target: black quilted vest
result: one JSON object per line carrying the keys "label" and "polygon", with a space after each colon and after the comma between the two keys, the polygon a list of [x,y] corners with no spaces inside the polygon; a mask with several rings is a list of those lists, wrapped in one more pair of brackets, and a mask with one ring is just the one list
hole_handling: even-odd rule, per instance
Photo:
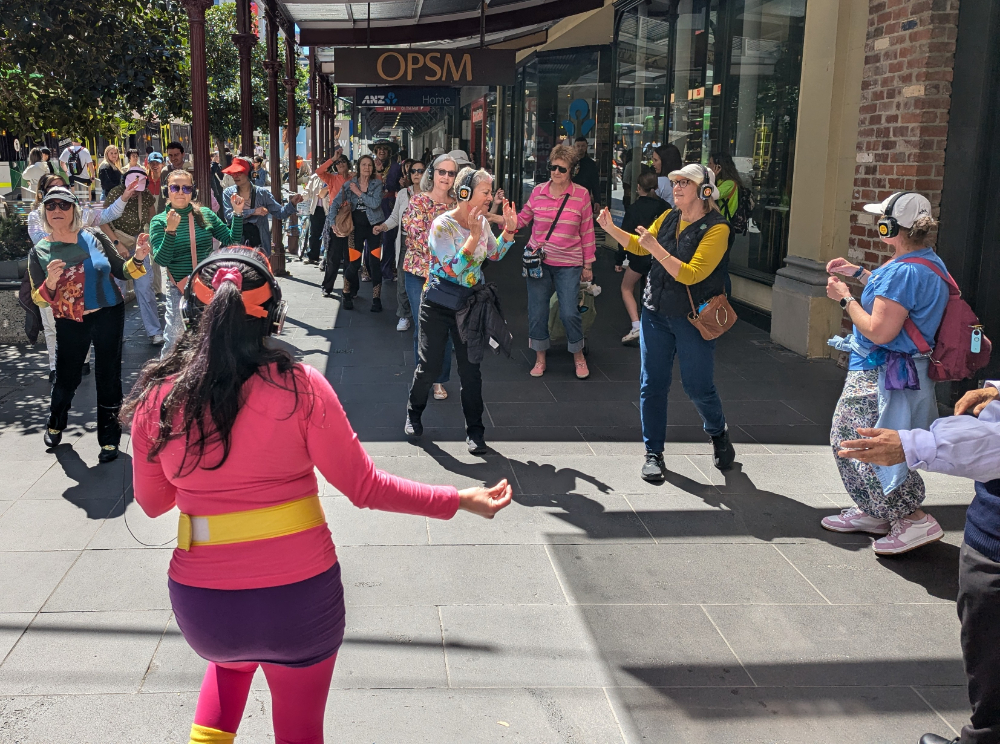
{"label": "black quilted vest", "polygon": [[[685,286],[676,281],[657,260],[653,259],[643,298],[643,305],[652,311],[668,317],[685,316],[692,311]],[[658,233],[658,241],[663,248],[684,263],[690,263],[706,231],[716,224],[727,224],[726,220],[719,212],[712,210],[703,218],[689,225],[676,238],[676,231],[682,212],[674,208],[663,221]],[[725,279],[728,272],[728,249],[723,259],[706,279],[689,287],[696,307],[709,299],[725,292]]]}

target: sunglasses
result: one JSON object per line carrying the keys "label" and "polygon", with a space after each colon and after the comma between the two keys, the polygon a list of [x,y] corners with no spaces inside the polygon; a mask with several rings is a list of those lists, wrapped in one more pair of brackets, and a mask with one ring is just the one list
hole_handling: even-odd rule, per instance
{"label": "sunglasses", "polygon": [[60,211],[69,211],[73,209],[74,205],[70,202],[59,200],[45,202],[45,210],[48,212],[59,210]]}
{"label": "sunglasses", "polygon": [[437,174],[446,176],[450,178],[457,178],[458,172],[454,170],[435,169]]}
{"label": "sunglasses", "polygon": [[169,184],[169,193],[178,193],[182,192],[186,195],[191,195],[194,190],[193,186],[189,185],[185,185]]}
{"label": "sunglasses", "polygon": [[558,171],[559,173],[564,174],[568,172],[568,168],[554,164],[549,166],[549,171],[554,172]]}
{"label": "sunglasses", "polygon": [[419,175],[424,173],[426,169],[422,169],[412,168],[410,171],[411,174],[415,174]]}

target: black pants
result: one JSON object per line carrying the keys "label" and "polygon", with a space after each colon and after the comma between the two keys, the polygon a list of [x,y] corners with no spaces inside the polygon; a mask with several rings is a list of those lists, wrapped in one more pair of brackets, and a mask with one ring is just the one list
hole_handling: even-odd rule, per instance
{"label": "black pants", "polygon": [[[331,230],[326,254],[324,278],[322,284],[323,291],[329,293],[333,292],[335,281],[338,275],[342,261],[345,267],[345,280],[346,278],[348,261],[347,257],[349,242],[348,237],[339,237]],[[345,282],[344,295],[349,293]]]}
{"label": "black pants", "polygon": [[961,641],[968,682],[968,692],[972,708],[971,723],[962,729],[960,744],[1000,744],[1000,647],[996,634],[1000,624],[1000,565],[963,543],[960,556],[959,573],[958,615],[961,621]]}
{"label": "black pants", "polygon": [[456,354],[461,385],[461,400],[466,423],[466,433],[470,438],[481,440],[485,431],[483,420],[484,405],[482,395],[482,381],[480,365],[469,362],[467,345],[461,340],[454,311],[423,299],[419,308],[418,362],[410,389],[407,410],[412,419],[419,420],[427,404],[427,400],[433,384],[439,379],[444,364],[451,361],[445,357],[446,342],[450,335]]}
{"label": "black pants", "polygon": [[[354,250],[351,254],[351,258],[345,266],[345,294],[350,287],[351,296],[357,296],[359,285],[359,273],[363,257],[373,284],[373,298],[380,298],[382,278],[380,261],[381,247],[381,236],[374,236],[373,228],[364,210],[355,210],[352,214],[354,225]],[[380,255],[373,255],[376,251]]]}
{"label": "black pants", "polygon": [[319,261],[323,227],[325,223],[325,211],[322,205],[317,205],[316,209],[310,216],[309,243],[308,258],[314,263]]}
{"label": "black pants", "polygon": [[49,428],[61,431],[66,428],[73,398],[82,378],[82,367],[89,347],[93,342],[95,367],[94,374],[97,396],[97,432],[99,445],[120,445],[121,429],[118,416],[122,401],[121,373],[124,323],[124,304],[120,303],[83,316],[82,322],[60,318],[56,318],[56,373],[52,389]]}

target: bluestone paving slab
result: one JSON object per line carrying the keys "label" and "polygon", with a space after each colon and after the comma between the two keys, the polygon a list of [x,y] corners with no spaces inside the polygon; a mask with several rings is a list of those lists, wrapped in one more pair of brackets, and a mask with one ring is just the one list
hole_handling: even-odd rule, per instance
{"label": "bluestone paving slab", "polygon": [[15,695],[84,694],[137,691],[165,627],[170,613],[165,611],[120,612],[76,612],[39,614],[0,666],[0,695]]}
{"label": "bluestone paving slab", "polygon": [[557,422],[564,425],[587,426],[598,422],[606,426],[626,426],[634,424],[637,420],[637,410],[634,406],[626,405],[619,401],[593,400],[585,405],[575,402],[524,403],[510,402],[489,404],[490,413],[495,426],[524,426],[551,425]]}
{"label": "bluestone paving slab", "polygon": [[580,493],[587,495],[598,493],[656,493],[665,495],[678,492],[716,495],[717,491],[693,463],[686,456],[664,456],[664,462],[667,472],[665,482],[651,483],[641,479],[639,463],[634,467],[627,467],[620,456],[557,456],[530,457],[521,459],[511,458],[512,467],[521,491],[526,494]]}
{"label": "bluestone paving slab", "polygon": [[908,685],[961,684],[965,681],[958,636],[959,623],[953,607],[942,604],[891,604],[887,605],[757,606],[720,605],[705,607],[707,612],[741,661],[756,684],[777,686],[870,685],[876,678],[883,686]]}
{"label": "bluestone paving slab", "polygon": [[149,663],[141,684],[141,693],[172,693],[195,692],[199,690],[207,667],[207,661],[198,656],[181,634],[175,618],[171,615],[165,627]]}
{"label": "bluestone paving slab", "polygon": [[30,500],[22,499],[12,504],[0,517],[0,546],[9,551],[78,550],[84,548],[100,527],[101,521],[114,507],[115,501],[87,500],[75,505],[62,500]]}
{"label": "bluestone paving slab", "polygon": [[745,688],[636,688],[621,690],[626,706],[644,738],[651,742],[683,742],[689,744],[841,744],[845,742],[863,742],[873,744],[914,744],[927,731],[941,731],[943,722],[911,688],[861,687],[824,687],[806,688],[785,687]]}
{"label": "bluestone paving slab", "polygon": [[0,613],[0,664],[18,641],[35,616],[35,612],[9,612]]}
{"label": "bluestone paving slab", "polygon": [[44,612],[100,612],[150,610],[170,610],[170,602],[167,589],[167,570],[172,553],[172,549],[134,549],[87,550],[81,555],[45,604]]}
{"label": "bluestone paving slab", "polygon": [[2,515],[15,501],[9,500],[0,500],[0,515]]}
{"label": "bluestone paving slab", "polygon": [[936,725],[928,730],[946,737],[959,736],[963,727],[970,724],[970,705],[967,686],[963,685],[947,686],[915,687],[914,689],[933,709],[945,722],[941,725]]}
{"label": "bluestone paving slab", "polygon": [[730,470],[720,471],[713,466],[711,454],[689,455],[691,460],[713,485],[724,491],[741,492],[768,491],[780,494],[834,493],[844,488],[832,454],[776,455],[766,455],[737,452],[737,463]]}
{"label": "bluestone paving slab", "polygon": [[[40,457],[33,459],[9,459],[5,452],[4,458],[0,462],[0,481],[3,485],[2,495],[11,500],[18,498],[46,473],[47,469],[55,463],[55,458],[39,453]],[[2,446],[0,442],[0,451],[4,451]]]}
{"label": "bluestone paving slab", "polygon": [[571,601],[582,604],[668,604],[731,603],[735,604],[826,603],[819,593],[770,545],[686,544],[664,544],[660,545],[553,545],[548,548]]}
{"label": "bluestone paving slab", "polygon": [[655,542],[672,543],[684,542],[699,543],[728,543],[753,542],[758,539],[751,535],[736,513],[719,499],[717,493],[708,492],[702,497],[680,491],[661,495],[660,493],[630,494],[625,497],[645,529]]}
{"label": "bluestone paving slab", "polygon": [[100,528],[86,547],[90,550],[151,548],[149,549],[174,548],[177,533],[178,517],[179,511],[175,508],[156,518],[147,517],[139,505],[132,498],[132,491],[128,492],[128,500],[123,513],[122,500],[117,503],[108,518],[104,520]]}
{"label": "bluestone paving slab", "polygon": [[456,687],[604,687],[611,681],[591,649],[589,636],[577,608],[568,606],[444,606],[441,610],[450,685]]}
{"label": "bluestone paving slab", "polygon": [[534,604],[565,604],[565,599],[543,546],[361,546],[341,548],[338,552],[341,561],[347,605]]}
{"label": "bluestone paving slab", "polygon": [[462,456],[453,456],[447,455],[436,457],[406,458],[381,457],[373,458],[376,466],[394,475],[431,484],[451,485],[461,489],[488,484],[492,485],[503,479],[513,480],[513,472],[510,464],[506,458],[494,456],[479,457],[466,454]]}
{"label": "bluestone paving slab", "polygon": [[39,610],[65,576],[80,554],[80,551],[39,551],[37,552],[0,552],[0,612],[8,613],[35,612]]}
{"label": "bluestone paving slab", "polygon": [[58,461],[24,492],[22,499],[63,499],[72,503],[94,500],[119,499],[131,484],[132,458],[124,452],[115,460],[109,463],[98,464],[99,449],[95,437],[88,435],[81,438],[80,442],[91,441],[94,447],[87,447],[78,442],[72,449],[62,445],[56,449]]}
{"label": "bluestone paving slab", "polygon": [[321,500],[335,545],[339,547],[371,545],[428,545],[427,518],[413,515],[384,512],[358,508],[346,496],[322,497]]}

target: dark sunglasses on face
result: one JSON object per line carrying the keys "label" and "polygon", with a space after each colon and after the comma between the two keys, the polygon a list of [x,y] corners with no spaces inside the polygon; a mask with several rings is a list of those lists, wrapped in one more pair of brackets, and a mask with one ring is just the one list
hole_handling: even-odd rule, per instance
{"label": "dark sunglasses on face", "polygon": [[568,172],[568,168],[553,164],[549,166],[549,172],[554,172],[558,171],[559,173],[564,174]]}
{"label": "dark sunglasses on face", "polygon": [[458,173],[454,170],[445,170],[440,168],[435,171],[437,175],[443,175],[453,179],[457,177]]}
{"label": "dark sunglasses on face", "polygon": [[411,174],[422,175],[425,171],[425,169],[421,169],[413,168],[410,171]]}
{"label": "dark sunglasses on face", "polygon": [[169,193],[177,193],[182,192],[187,195],[191,195],[193,192],[193,187],[189,185],[185,185],[169,184]]}
{"label": "dark sunglasses on face", "polygon": [[45,210],[48,212],[59,210],[60,211],[69,211],[73,209],[73,204],[69,202],[60,200],[45,202]]}

